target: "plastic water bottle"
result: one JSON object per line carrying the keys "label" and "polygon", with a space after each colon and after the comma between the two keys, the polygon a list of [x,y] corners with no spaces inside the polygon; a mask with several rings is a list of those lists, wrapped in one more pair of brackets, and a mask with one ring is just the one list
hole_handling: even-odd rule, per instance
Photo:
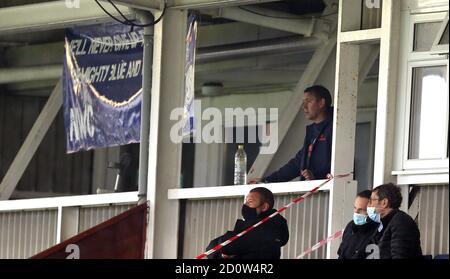
{"label": "plastic water bottle", "polygon": [[247,169],[246,171],[247,165],[247,156],[244,150],[244,146],[242,145],[238,145],[238,148],[235,154],[235,158],[234,179],[234,185],[245,185],[247,180]]}

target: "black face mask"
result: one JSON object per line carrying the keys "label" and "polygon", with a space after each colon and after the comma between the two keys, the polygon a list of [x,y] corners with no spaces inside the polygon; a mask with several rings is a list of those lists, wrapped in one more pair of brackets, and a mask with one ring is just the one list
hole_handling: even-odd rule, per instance
{"label": "black face mask", "polygon": [[247,204],[243,204],[241,212],[244,219],[247,220],[255,219],[258,216],[256,208],[251,208],[246,205]]}

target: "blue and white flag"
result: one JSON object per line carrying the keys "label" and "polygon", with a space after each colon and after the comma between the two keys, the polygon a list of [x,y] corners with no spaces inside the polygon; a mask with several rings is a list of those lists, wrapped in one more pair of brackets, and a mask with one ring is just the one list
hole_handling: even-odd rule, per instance
{"label": "blue and white flag", "polygon": [[100,25],[73,28],[66,30],[64,67],[63,74],[64,109],[65,126],[68,153],[84,150],[140,142],[140,128],[142,80],[143,32],[141,28],[136,28],[131,32],[130,27],[119,24],[108,23]]}
{"label": "blue and white flag", "polygon": [[194,84],[195,72],[195,58],[196,52],[197,30],[197,23],[195,14],[190,13],[188,20],[188,27],[186,39],[186,52],[185,75],[185,99],[183,117],[183,137],[189,136],[194,130],[194,106],[195,88]]}

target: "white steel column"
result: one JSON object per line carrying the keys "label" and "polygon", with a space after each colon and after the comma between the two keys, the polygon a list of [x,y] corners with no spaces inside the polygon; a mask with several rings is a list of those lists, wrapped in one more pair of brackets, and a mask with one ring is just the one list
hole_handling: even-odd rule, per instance
{"label": "white steel column", "polygon": [[[331,171],[333,175],[348,173],[353,173],[354,169],[355,137],[356,125],[357,95],[359,84],[359,67],[360,46],[346,43],[342,43],[341,33],[348,31],[355,31],[359,29],[361,1],[355,0],[349,0],[347,1],[340,1],[336,61],[336,71],[334,105],[333,136],[332,154]],[[328,222],[328,236],[344,228],[351,218],[349,207],[351,210],[353,200],[356,194],[356,185],[351,176],[348,178],[333,180],[333,185],[330,191],[330,200]],[[336,258],[339,245],[339,241],[333,241],[328,244],[327,249],[327,258]]]}
{"label": "white steel column", "polygon": [[79,217],[80,207],[76,206],[74,207],[62,207],[58,208],[58,218],[61,218],[60,223],[61,225],[60,230],[60,234],[57,236],[59,239],[58,243],[66,240],[78,234],[79,232]]}
{"label": "white steel column", "polygon": [[[151,93],[151,82],[153,58],[153,38],[152,38],[154,30],[153,26],[144,27],[143,39],[144,43],[143,56],[142,92],[141,111],[140,140],[139,163],[138,190],[139,199],[138,204],[146,203],[147,193],[148,158],[149,136],[150,125]],[[141,23],[143,24],[147,24],[154,21],[154,17],[150,12],[138,11],[137,13]]]}
{"label": "white steel column", "polygon": [[[150,129],[147,200],[149,201],[149,220],[147,228],[146,258],[177,258],[179,210],[179,202],[175,200],[168,200],[168,189],[180,186],[181,153],[181,144],[173,144],[170,138],[170,130],[173,123],[170,119],[170,113],[175,107],[183,107],[184,95],[185,40],[187,24],[187,12],[183,10],[168,9],[165,14],[163,20],[154,27],[154,42],[151,107],[150,118]],[[155,14],[155,18],[159,17],[159,12]]]}
{"label": "white steel column", "polygon": [[382,29],[380,47],[379,81],[378,86],[377,114],[375,148],[376,151],[374,161],[374,186],[389,182],[395,182],[393,176],[391,175],[393,163],[393,155],[395,120],[396,89],[399,55],[400,19],[400,9],[401,1],[395,0],[384,0],[382,10]]}
{"label": "white steel column", "polygon": [[[332,154],[331,171],[333,175],[353,172],[356,122],[358,80],[359,60],[359,45],[354,45],[338,44],[337,53],[336,84],[335,88],[334,107],[333,137]],[[328,236],[339,230],[344,228],[346,223],[351,220],[351,216],[348,216],[346,208],[351,208],[353,199],[355,197],[356,189],[352,196],[347,188],[352,186],[352,177],[332,181],[334,186],[330,189],[330,196]],[[339,246],[339,242],[335,241],[328,244],[327,254],[327,258],[335,258]]]}

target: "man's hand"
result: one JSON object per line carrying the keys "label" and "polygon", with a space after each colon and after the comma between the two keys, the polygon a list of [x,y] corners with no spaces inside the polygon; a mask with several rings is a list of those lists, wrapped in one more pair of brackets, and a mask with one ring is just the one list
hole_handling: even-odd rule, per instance
{"label": "man's hand", "polygon": [[306,180],[314,180],[315,178],[313,174],[310,170],[306,169],[302,171],[301,174],[305,179]]}
{"label": "man's hand", "polygon": [[263,178],[258,177],[256,178],[251,179],[246,183],[249,184],[256,184],[262,181],[260,180]]}

